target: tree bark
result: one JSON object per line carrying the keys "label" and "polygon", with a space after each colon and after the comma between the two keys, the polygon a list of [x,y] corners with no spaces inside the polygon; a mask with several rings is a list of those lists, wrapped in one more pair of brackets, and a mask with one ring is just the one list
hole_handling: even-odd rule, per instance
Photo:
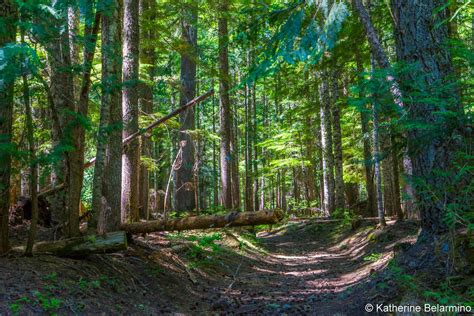
{"label": "tree bark", "polygon": [[392,145],[390,132],[386,128],[381,128],[380,134],[381,152],[381,159],[380,157],[381,164],[383,183],[383,195],[384,207],[386,215],[392,216],[396,213],[394,203],[394,187],[393,170],[393,166],[392,155],[390,154]]}
{"label": "tree bark", "polygon": [[[245,155],[245,211],[249,212],[254,210],[253,207],[253,191],[252,168],[252,155],[251,134],[252,136],[251,127],[251,116],[253,105],[252,89],[250,85],[246,83],[245,90],[245,151],[244,149]],[[250,57],[250,53],[248,50],[247,55],[247,66],[250,67],[251,63]]]}
{"label": "tree bark", "polygon": [[[382,176],[381,165],[380,141],[379,118],[379,102],[378,91],[374,91],[372,95],[373,102],[372,106],[373,122],[373,128],[372,132],[373,140],[373,148],[374,166],[375,186],[376,194],[377,210],[379,221],[380,226],[386,226],[384,205],[383,202]],[[372,67],[372,72],[376,71],[375,70],[375,61],[373,55],[371,55]]]}
{"label": "tree bark", "polygon": [[[33,114],[30,99],[30,92],[26,70],[22,76],[23,84],[23,95],[26,117],[26,125],[29,155],[30,175],[29,190],[31,194],[31,219],[29,232],[25,252],[27,256],[32,256],[32,249],[37,232],[38,214],[38,168],[36,158],[36,149],[34,137]],[[22,41],[24,44],[24,36],[22,33]]]}
{"label": "tree bark", "polygon": [[[79,234],[79,216],[80,190],[82,183],[82,175],[81,173],[83,162],[77,152],[77,142],[74,133],[76,126],[81,123],[76,116],[76,107],[74,89],[74,78],[71,70],[72,66],[70,41],[69,36],[69,21],[68,8],[55,3],[55,8],[58,12],[59,17],[49,22],[54,24],[56,28],[52,28],[51,34],[47,34],[52,38],[47,45],[48,59],[51,70],[51,92],[54,109],[52,109],[52,115],[57,117],[57,123],[53,132],[53,140],[56,146],[60,148],[64,148],[70,146],[73,150],[62,152],[63,159],[56,165],[55,172],[56,177],[55,179],[58,184],[64,182],[68,190],[64,193],[59,193],[53,203],[53,212],[59,220],[69,223],[66,229],[68,236],[75,236]],[[58,31],[62,28],[66,28],[64,32]]]}
{"label": "tree bark", "polygon": [[[175,211],[191,211],[196,208],[195,197],[195,190],[193,182],[194,152],[194,147],[192,138],[186,132],[193,129],[195,121],[194,116],[194,110],[191,108],[180,114],[180,132],[178,136],[179,147],[182,148],[182,160],[181,167],[175,173],[175,186],[174,190],[175,202]],[[196,69],[197,47],[197,3],[193,2],[185,5],[181,22],[182,40],[186,46],[184,51],[181,52],[181,71],[180,78],[181,82],[180,99],[180,104],[183,105],[194,98],[196,91]]]}
{"label": "tree bark", "polygon": [[[376,203],[375,194],[375,190],[373,173],[372,164],[371,145],[370,141],[369,120],[367,110],[365,104],[364,107],[360,112],[361,125],[361,129],[363,136],[363,150],[365,177],[365,185],[367,197],[367,209],[366,207],[367,214],[365,215],[375,216]],[[358,74],[362,74],[363,70],[362,62],[360,59],[360,54],[356,51],[355,57],[356,57],[357,70]],[[361,92],[358,97],[362,97]]]}
{"label": "tree bark", "polygon": [[231,114],[229,92],[230,85],[228,54],[228,31],[227,18],[228,4],[226,0],[220,1],[218,10],[220,15],[218,19],[219,53],[219,77],[220,113],[220,133],[221,137],[220,150],[220,160],[222,195],[222,202],[225,209],[229,210],[233,208],[231,176],[231,166],[233,158],[230,147],[231,139],[232,119]]}
{"label": "tree bark", "polygon": [[[97,44],[97,39],[101,21],[101,12],[97,11],[94,17],[93,10],[93,5],[92,1],[87,1],[87,11],[85,20],[84,41],[83,72],[82,74],[81,85],[77,110],[78,115],[84,119],[88,118],[89,95],[91,83],[91,72]],[[82,163],[76,167],[77,178],[75,178],[74,187],[71,189],[78,204],[80,203],[80,196],[82,189],[85,165],[84,166],[85,150],[85,127],[81,124],[76,124],[73,128],[73,139],[76,150],[74,157]],[[76,204],[76,201],[71,201],[71,204]],[[76,225],[75,223],[71,223],[71,225]]]}
{"label": "tree bark", "polygon": [[[144,79],[141,85],[140,93],[139,108],[143,113],[148,114],[153,112],[154,99],[153,94],[153,81],[155,70],[154,64],[156,60],[154,42],[156,36],[153,22],[156,17],[156,2],[152,0],[141,0],[140,3],[140,36],[143,40],[140,46],[140,63],[146,71],[140,72],[140,76]],[[146,165],[140,165],[139,188],[139,204],[142,217],[148,219],[150,214],[149,197],[149,180],[150,176],[149,171]],[[147,138],[141,138],[141,155],[144,157],[152,157],[152,146],[151,141]],[[157,192],[159,186],[155,184],[155,190],[156,198],[160,197]],[[160,206],[162,203],[158,203]]]}
{"label": "tree bark", "polygon": [[121,190],[122,137],[122,114],[121,103],[122,65],[121,58],[122,54],[121,43],[121,14],[122,4],[120,0],[113,0],[103,9],[102,22],[102,92],[100,121],[97,145],[96,163],[94,175],[92,209],[99,214],[94,214],[91,223],[92,229],[96,226],[99,233],[116,230],[120,224]]}
{"label": "tree bark", "polygon": [[344,200],[344,190],[343,167],[342,137],[341,133],[340,118],[340,107],[337,102],[338,98],[338,82],[337,84],[338,72],[333,70],[331,84],[332,82],[331,91],[333,132],[334,154],[335,180],[335,209],[343,209],[345,205]]}
{"label": "tree bark", "polygon": [[393,198],[394,210],[398,220],[404,220],[404,215],[401,206],[401,199],[400,186],[399,177],[400,179],[399,170],[398,147],[394,136],[392,135],[391,141],[392,145],[390,152],[391,157],[392,161],[392,165],[393,171],[392,170],[393,178],[393,182],[394,194]]}
{"label": "tree bark", "polygon": [[[218,172],[217,149],[217,143],[214,139],[213,142],[212,156],[213,166],[213,205],[215,209],[219,204],[219,187],[218,182],[219,177]],[[217,131],[216,124],[216,105],[215,98],[213,95],[212,102],[212,130],[215,135]],[[212,86],[214,87],[214,82],[212,82]]]}
{"label": "tree bark", "polygon": [[[427,189],[436,192],[447,185],[451,179],[438,175],[450,170],[457,144],[451,138],[455,129],[461,125],[458,120],[462,114],[457,93],[455,88],[442,89],[441,87],[451,87],[453,70],[450,53],[445,45],[448,31],[446,23],[439,23],[445,19],[445,10],[437,12],[445,3],[441,0],[419,0],[415,1],[401,0],[392,0],[391,5],[395,20],[395,35],[397,56],[399,60],[413,66],[413,71],[405,73],[402,78],[407,84],[404,89],[407,94],[414,92],[415,86],[424,85],[423,89],[436,101],[431,102],[425,98],[409,100],[410,104],[407,108],[408,118],[411,122],[418,122],[423,126],[432,126],[428,129],[415,126],[408,131],[408,152],[411,158],[413,170],[413,178],[424,183],[422,187],[415,189],[416,203],[420,211],[422,228],[425,232],[433,234],[441,234],[447,230],[447,226],[444,220],[447,205],[455,201],[456,190],[447,190],[439,198],[435,194],[426,194]],[[449,112],[459,114],[454,120],[450,115],[439,115]]]}
{"label": "tree bark", "polygon": [[[9,218],[10,196],[11,156],[11,151],[6,148],[11,147],[12,137],[13,109],[13,104],[14,84],[12,80],[5,80],[5,85],[0,88],[0,162],[0,193],[0,254],[6,253],[10,249],[9,240]],[[15,41],[16,33],[16,21],[17,15],[15,1],[5,0],[0,7],[0,48],[6,44]]]}
{"label": "tree bark", "polygon": [[331,118],[330,103],[328,86],[326,81],[327,75],[326,71],[322,71],[320,76],[321,82],[319,86],[320,90],[319,94],[320,100],[320,117],[322,153],[322,157],[324,185],[324,210],[328,216],[332,214],[334,210],[334,159],[333,152]]}
{"label": "tree bark", "polygon": [[124,224],[123,223],[121,228],[129,233],[133,234],[148,233],[160,231],[176,231],[199,229],[205,229],[229,227],[245,226],[269,224],[273,224],[277,223],[283,219],[283,214],[280,210],[272,211],[268,211],[251,212],[232,212],[226,215],[193,216],[170,220],[162,220]]}
{"label": "tree bark", "polygon": [[[138,114],[139,86],[139,48],[140,44],[139,13],[139,0],[124,0],[124,7],[123,30],[124,37],[123,46],[123,83],[124,85],[122,94],[123,138],[125,139],[130,135],[138,131]],[[139,217],[138,205],[139,201],[139,194],[138,190],[140,159],[140,147],[139,140],[135,139],[124,148],[122,157],[121,212],[121,222],[130,222],[137,221]]]}

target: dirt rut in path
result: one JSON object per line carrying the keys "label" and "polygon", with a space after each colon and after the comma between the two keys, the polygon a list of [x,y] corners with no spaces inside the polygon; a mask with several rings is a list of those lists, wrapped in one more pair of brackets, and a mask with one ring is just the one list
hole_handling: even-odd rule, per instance
{"label": "dirt rut in path", "polygon": [[386,268],[388,262],[393,256],[393,247],[399,242],[415,242],[416,229],[411,225],[399,225],[395,227],[392,221],[384,231],[376,231],[373,226],[363,227],[357,233],[336,224],[302,222],[290,223],[285,229],[272,233],[259,233],[258,240],[261,248],[266,250],[267,254],[256,254],[251,261],[246,260],[239,269],[231,286],[222,290],[222,296],[215,307],[221,311],[239,314],[282,314],[355,315],[364,314],[364,307],[366,303],[378,300],[385,295],[387,300],[397,294],[383,289],[391,285],[372,278],[376,272]]}

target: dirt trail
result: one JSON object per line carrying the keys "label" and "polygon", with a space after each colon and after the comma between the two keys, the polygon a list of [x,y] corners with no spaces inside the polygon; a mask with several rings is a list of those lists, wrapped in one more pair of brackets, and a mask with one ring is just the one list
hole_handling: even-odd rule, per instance
{"label": "dirt trail", "polygon": [[[381,296],[376,290],[378,281],[370,279],[372,274],[386,267],[387,262],[392,256],[393,241],[395,235],[388,237],[386,242],[378,243],[371,241],[374,232],[373,228],[362,229],[359,233],[339,229],[336,225],[299,223],[291,225],[285,230],[279,232],[258,234],[261,247],[268,251],[267,256],[260,256],[253,261],[245,261],[240,268],[231,289],[224,289],[224,298],[219,301],[216,307],[224,311],[239,314],[280,314],[355,315],[364,314],[364,305],[376,298],[366,296],[369,291],[374,296]],[[391,223],[385,234],[392,234]]]}

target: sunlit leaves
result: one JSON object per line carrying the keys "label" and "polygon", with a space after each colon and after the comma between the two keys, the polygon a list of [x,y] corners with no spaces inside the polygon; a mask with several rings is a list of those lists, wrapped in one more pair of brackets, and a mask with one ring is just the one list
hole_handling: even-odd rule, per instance
{"label": "sunlit leaves", "polygon": [[[323,7],[319,7],[302,3],[291,6],[289,15],[280,14],[284,20],[279,22],[281,24],[267,42],[262,52],[259,56],[255,67],[248,77],[250,82],[261,76],[267,75],[279,69],[282,63],[294,64],[300,61],[309,65],[318,63],[325,51],[333,49],[337,39],[337,35],[341,28],[344,21],[348,15],[348,11],[346,5],[342,2],[335,2],[328,11]],[[319,18],[318,9],[323,11],[323,19]]]}

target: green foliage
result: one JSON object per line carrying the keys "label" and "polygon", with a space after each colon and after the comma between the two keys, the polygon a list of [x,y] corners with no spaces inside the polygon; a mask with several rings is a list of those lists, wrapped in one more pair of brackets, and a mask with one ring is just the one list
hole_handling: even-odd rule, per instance
{"label": "green foliage", "polygon": [[187,240],[195,242],[191,247],[187,253],[187,258],[191,261],[190,266],[192,268],[196,268],[200,266],[207,265],[213,262],[216,255],[220,253],[222,249],[220,245],[215,243],[217,241],[222,239],[222,236],[218,233],[212,233],[214,234],[199,236],[191,236],[187,237]]}
{"label": "green foliage", "polygon": [[47,291],[48,292],[43,293],[39,291],[34,291],[33,294],[39,304],[43,309],[44,311],[48,312],[56,310],[60,308],[63,302],[59,299],[54,297],[52,293]]}
{"label": "green foliage", "polygon": [[393,259],[389,264],[389,269],[398,285],[404,290],[413,293],[420,293],[425,300],[430,303],[436,303],[442,305],[459,305],[474,306],[474,293],[471,286],[467,292],[461,292],[457,290],[454,283],[450,283],[448,279],[441,281],[438,286],[433,286],[433,282],[428,289],[422,279],[427,277],[422,275],[419,276],[406,273],[403,268],[396,264],[396,263]]}
{"label": "green foliage", "polygon": [[53,282],[57,281],[57,273],[55,272],[48,274],[42,277],[42,280],[47,281]]}
{"label": "green foliage", "polygon": [[338,208],[333,212],[332,217],[336,219],[341,219],[343,220],[342,224],[345,225],[350,225],[355,218],[356,216],[352,210],[346,209],[340,209]]}
{"label": "green foliage", "polygon": [[337,36],[348,13],[346,5],[342,2],[336,2],[330,7],[319,8],[316,2],[308,4],[304,1],[298,1],[284,8],[280,8],[268,14],[268,18],[271,23],[280,23],[275,32],[265,44],[263,51],[259,57],[259,61],[249,77],[249,81],[253,81],[260,76],[274,73],[281,68],[283,63],[292,64],[299,62],[303,62],[309,64],[315,64],[319,61],[326,50],[331,50],[335,45]]}
{"label": "green foliage", "polygon": [[382,255],[381,253],[371,253],[371,254],[364,256],[363,259],[365,261],[372,262],[376,262],[381,259]]}
{"label": "green foliage", "polygon": [[26,304],[30,303],[30,301],[29,297],[25,296],[22,296],[13,303],[9,304],[9,307],[13,315],[19,315],[20,313],[22,304]]}
{"label": "green foliage", "polygon": [[81,277],[79,280],[78,285],[81,290],[87,290],[96,289],[101,287],[101,280],[99,279],[95,280],[91,280],[85,279]]}

